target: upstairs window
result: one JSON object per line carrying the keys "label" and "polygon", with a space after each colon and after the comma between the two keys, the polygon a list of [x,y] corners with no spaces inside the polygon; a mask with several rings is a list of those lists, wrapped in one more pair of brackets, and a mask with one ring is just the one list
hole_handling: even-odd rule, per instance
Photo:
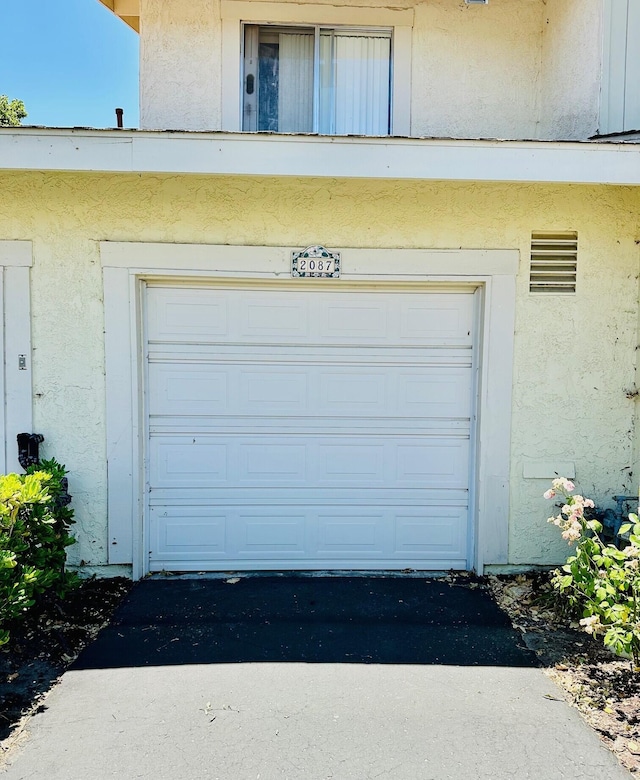
{"label": "upstairs window", "polygon": [[300,133],[372,135],[389,135],[391,127],[391,30],[336,27],[283,27],[260,25],[244,25],[243,130]]}

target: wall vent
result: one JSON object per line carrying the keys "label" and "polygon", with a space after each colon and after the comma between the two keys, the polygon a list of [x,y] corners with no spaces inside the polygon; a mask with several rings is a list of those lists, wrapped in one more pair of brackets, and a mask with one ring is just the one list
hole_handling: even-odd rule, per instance
{"label": "wall vent", "polygon": [[533,232],[531,242],[530,279],[530,293],[572,294],[576,293],[578,236],[576,232],[564,233],[555,233]]}
{"label": "wall vent", "polygon": [[489,1],[490,0],[465,0],[466,4],[476,4],[487,5]]}

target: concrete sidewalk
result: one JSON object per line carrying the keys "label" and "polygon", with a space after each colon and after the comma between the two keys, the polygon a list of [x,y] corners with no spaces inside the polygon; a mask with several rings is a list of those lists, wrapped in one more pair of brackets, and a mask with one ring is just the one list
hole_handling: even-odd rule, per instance
{"label": "concrete sidewalk", "polygon": [[543,673],[485,592],[422,579],[343,579],[253,577],[231,585],[219,580],[151,580],[137,585],[109,629],[85,653],[46,700],[46,709],[31,720],[28,736],[13,754],[3,776],[8,779],[78,780],[112,778],[255,780],[289,779],[488,780],[622,780],[629,777]]}

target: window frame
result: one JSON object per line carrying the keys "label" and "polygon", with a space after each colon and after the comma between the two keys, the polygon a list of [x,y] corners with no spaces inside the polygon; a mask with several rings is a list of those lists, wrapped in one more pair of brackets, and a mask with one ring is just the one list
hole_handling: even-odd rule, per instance
{"label": "window frame", "polygon": [[221,6],[222,26],[222,130],[227,131],[242,131],[243,115],[244,25],[281,26],[376,29],[391,30],[391,70],[390,125],[389,136],[410,136],[411,126],[410,110],[411,104],[411,46],[414,15],[413,9],[391,10],[387,8],[358,7],[348,6],[341,7],[311,4],[297,5],[290,3],[252,2],[248,0],[222,0]]}

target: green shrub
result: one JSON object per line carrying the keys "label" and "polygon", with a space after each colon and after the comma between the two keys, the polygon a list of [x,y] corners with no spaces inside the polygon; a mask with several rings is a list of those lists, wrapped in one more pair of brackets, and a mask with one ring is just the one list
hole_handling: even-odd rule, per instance
{"label": "green shrub", "polygon": [[68,531],[73,521],[73,511],[66,506],[66,491],[65,468],[52,459],[29,469],[26,475],[9,474],[0,477],[0,647],[9,640],[8,623],[22,615],[47,589],[53,589],[61,596],[78,581],[76,575],[65,572],[66,548],[75,541]]}
{"label": "green shrub", "polygon": [[620,534],[629,536],[621,550],[615,544],[607,544],[601,539],[602,523],[585,516],[585,509],[593,508],[593,502],[578,495],[573,495],[574,484],[562,478],[554,481],[551,489],[545,493],[545,498],[551,499],[559,495],[566,501],[558,515],[547,520],[561,529],[563,538],[575,546],[575,550],[561,570],[556,571],[552,581],[554,586],[582,616],[579,622],[583,629],[594,636],[601,635],[605,645],[618,654],[632,659],[635,668],[640,667],[640,524],[636,515],[629,515],[631,522],[621,527]]}

